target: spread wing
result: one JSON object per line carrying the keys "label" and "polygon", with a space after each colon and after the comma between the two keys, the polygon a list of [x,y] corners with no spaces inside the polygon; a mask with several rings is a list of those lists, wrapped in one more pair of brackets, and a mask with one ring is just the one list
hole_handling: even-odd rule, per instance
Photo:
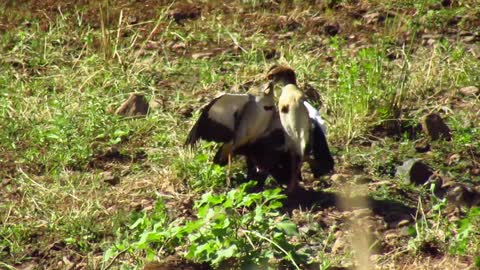
{"label": "spread wing", "polygon": [[201,109],[201,113],[199,118],[190,131],[185,142],[185,146],[189,145],[192,146],[200,139],[218,142],[228,142],[234,139],[235,128],[240,117],[244,107],[251,98],[246,94],[223,94],[213,100]]}

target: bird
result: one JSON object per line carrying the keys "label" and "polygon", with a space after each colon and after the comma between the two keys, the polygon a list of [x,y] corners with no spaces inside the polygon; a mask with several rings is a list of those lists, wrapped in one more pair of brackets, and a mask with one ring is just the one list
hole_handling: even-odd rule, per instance
{"label": "bird", "polygon": [[200,116],[191,129],[183,146],[193,146],[201,139],[214,142],[223,143],[215,155],[213,162],[220,165],[226,165],[230,160],[236,149],[243,145],[253,142],[266,132],[271,122],[275,111],[275,106],[273,85],[270,81],[258,88],[250,89],[248,93],[244,94],[223,94],[215,98],[201,109]]}
{"label": "bird", "polygon": [[282,184],[288,182],[291,173],[290,170],[291,157],[286,146],[286,138],[279,116],[278,111],[276,111],[268,128],[263,135],[259,137],[254,141],[237,148],[234,154],[244,156],[246,160],[247,168],[247,179],[257,181],[261,187],[263,186],[267,177],[271,175],[278,183]]}
{"label": "bird", "polygon": [[289,149],[290,157],[290,179],[287,188],[287,192],[292,192],[296,189],[301,178],[301,168],[303,161],[308,161],[314,175],[318,176],[332,171],[334,166],[334,161],[329,149],[327,141],[324,132],[325,127],[323,121],[319,115],[318,111],[314,109],[312,105],[307,102],[302,92],[297,85],[295,72],[289,67],[281,65],[275,65],[268,71],[267,78],[273,85],[278,84],[283,88],[278,102],[279,118],[286,136],[286,143]]}

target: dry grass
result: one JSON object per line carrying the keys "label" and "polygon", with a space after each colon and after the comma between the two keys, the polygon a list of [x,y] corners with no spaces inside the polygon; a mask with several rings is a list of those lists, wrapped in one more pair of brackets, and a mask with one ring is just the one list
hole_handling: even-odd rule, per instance
{"label": "dry grass", "polygon": [[[390,200],[418,209],[418,205],[410,203],[411,198],[422,200],[425,210],[410,225],[425,223],[415,237],[389,225],[388,232],[403,234],[393,244],[385,240],[386,231],[375,227],[385,249],[378,255],[360,254],[377,238],[364,241],[352,240],[359,267],[368,268],[366,258],[379,269],[441,269],[471,268],[479,245],[474,232],[465,252],[455,250],[458,240],[458,223],[448,220],[448,209],[430,210],[440,205],[424,188],[404,186],[388,171],[411,156],[425,158],[437,171],[463,182],[478,185],[478,175],[470,174],[480,159],[478,119],[479,95],[465,96],[458,91],[463,86],[480,86],[478,45],[465,39],[477,26],[479,9],[468,0],[454,7],[437,7],[434,2],[338,1],[327,1],[314,5],[301,1],[293,5],[262,1],[226,4],[205,3],[153,5],[152,1],[129,4],[124,1],[111,2],[107,5],[87,4],[73,5],[59,1],[39,1],[34,9],[30,1],[16,7],[6,3],[0,14],[0,165],[0,198],[0,266],[23,268],[32,265],[40,269],[63,269],[72,264],[84,269],[100,269],[105,250],[117,242],[139,216],[151,212],[158,198],[165,199],[172,216],[190,216],[190,204],[206,190],[226,191],[222,184],[223,169],[205,165],[212,152],[211,144],[191,152],[181,148],[187,130],[196,119],[196,110],[218,92],[260,77],[272,63],[286,63],[296,69],[300,82],[312,85],[320,94],[320,100],[314,101],[329,124],[329,139],[337,160],[337,172],[345,173],[349,182],[354,173],[373,179],[368,185],[370,198]],[[335,232],[342,230],[358,234],[359,224],[344,222],[353,215],[345,203],[325,209],[317,205],[297,209],[302,219],[317,215],[323,216],[306,224],[327,223],[328,228],[316,228],[311,245],[316,254],[310,258],[324,270],[333,265],[351,265],[355,261],[351,248],[337,254],[331,253]],[[373,129],[391,120],[399,119],[417,123],[427,112],[441,112],[452,129],[454,140],[450,143],[433,143],[430,154],[415,153],[413,144],[424,137],[418,133],[413,139],[401,132],[392,136],[379,136]],[[134,90],[159,103],[144,119],[123,119],[111,113]],[[307,178],[306,187],[319,185],[329,193],[348,188],[348,183],[314,182]],[[130,266],[143,260],[143,254],[133,253],[118,257],[115,266]],[[431,240],[425,234],[439,238],[437,255],[429,254],[421,248]],[[368,22],[365,15],[374,12],[396,15]],[[103,180],[105,170],[120,178],[119,183],[113,185]],[[384,224],[387,215],[373,213],[370,218]],[[460,161],[450,166],[448,157],[460,153]],[[355,208],[372,207],[368,198]],[[114,147],[120,153],[101,160]],[[455,24],[443,24],[456,16],[461,19]],[[339,27],[337,36],[330,36],[332,28]],[[476,219],[471,221],[475,229],[479,225]],[[200,14],[188,13],[198,7]],[[437,32],[440,36],[424,37]],[[192,17],[178,20],[184,14]]]}

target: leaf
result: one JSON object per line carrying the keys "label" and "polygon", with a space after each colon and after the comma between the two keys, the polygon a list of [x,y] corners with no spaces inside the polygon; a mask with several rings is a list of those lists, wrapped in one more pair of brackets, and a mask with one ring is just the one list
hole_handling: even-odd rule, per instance
{"label": "leaf", "polygon": [[276,224],[276,228],[277,228],[282,231],[286,234],[291,236],[296,235],[298,235],[298,232],[296,224],[290,221],[283,221]]}
{"label": "leaf", "polygon": [[141,224],[143,224],[144,220],[144,218],[140,218],[138,219],[134,222],[135,223],[131,225],[130,224],[129,229],[134,229]]}
{"label": "leaf", "polygon": [[105,262],[107,262],[108,261],[118,253],[118,250],[115,246],[110,248],[104,253],[103,260]]}
{"label": "leaf", "polygon": [[476,256],[474,260],[474,265],[478,268],[480,268],[480,256]]}
{"label": "leaf", "polygon": [[238,249],[236,245],[235,244],[225,249],[221,249],[217,250],[216,255],[218,256],[211,262],[215,265],[216,265],[225,259],[231,258],[232,257],[236,254]]}
{"label": "leaf", "polygon": [[255,209],[255,215],[254,220],[258,222],[261,222],[263,220],[264,216],[263,208],[259,206],[258,205]]}

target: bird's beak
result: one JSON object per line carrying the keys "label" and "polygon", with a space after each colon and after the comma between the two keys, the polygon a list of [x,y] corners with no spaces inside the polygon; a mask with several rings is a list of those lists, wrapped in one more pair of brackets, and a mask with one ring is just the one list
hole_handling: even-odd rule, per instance
{"label": "bird's beak", "polygon": [[263,90],[263,93],[267,95],[270,94],[270,93],[273,89],[273,83],[270,79],[263,87],[262,92]]}

